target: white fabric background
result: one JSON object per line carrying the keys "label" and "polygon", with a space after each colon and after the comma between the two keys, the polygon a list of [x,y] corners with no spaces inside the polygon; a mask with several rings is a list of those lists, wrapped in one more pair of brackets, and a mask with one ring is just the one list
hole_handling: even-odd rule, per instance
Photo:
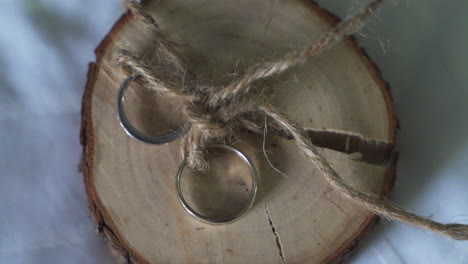
{"label": "white fabric background", "polygon": [[[93,50],[122,12],[119,0],[0,0],[0,255],[0,262],[10,264],[53,263],[114,263],[103,243],[94,232],[94,225],[89,217],[82,179],[77,167],[81,151],[78,138],[80,122],[80,105],[86,77],[87,63],[94,60]],[[381,21],[375,20],[363,30],[370,37],[359,39],[382,70],[384,78],[390,82],[401,125],[398,140],[400,156],[395,187],[392,200],[410,210],[441,221],[460,221],[468,224],[468,119],[468,1],[406,0],[387,4],[380,14]],[[380,221],[366,237],[348,261],[352,263],[468,263],[468,242],[459,242],[401,224]],[[346,15],[350,7],[349,2],[340,0],[320,0],[321,5],[342,16]],[[373,38],[382,40],[387,49],[385,54]]]}

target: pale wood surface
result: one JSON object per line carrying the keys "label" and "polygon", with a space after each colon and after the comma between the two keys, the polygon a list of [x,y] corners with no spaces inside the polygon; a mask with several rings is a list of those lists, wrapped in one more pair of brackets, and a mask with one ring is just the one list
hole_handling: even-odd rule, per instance
{"label": "pale wood surface", "polygon": [[[178,202],[174,187],[175,175],[180,162],[179,140],[163,146],[148,145],[129,138],[120,127],[115,113],[115,98],[118,87],[126,75],[109,58],[114,47],[123,47],[148,58],[157,56],[152,49],[152,36],[149,28],[144,28],[132,15],[126,15],[118,23],[97,50],[97,66],[91,66],[84,101],[82,140],[85,148],[84,175],[92,212],[99,224],[99,230],[113,240],[116,248],[135,263],[318,263],[335,261],[353,245],[373,219],[373,215],[342,198],[323,181],[320,174],[300,155],[292,141],[269,135],[265,143],[271,163],[288,176],[281,175],[271,168],[262,152],[263,135],[242,134],[235,145],[251,157],[259,170],[260,182],[259,196],[252,210],[238,222],[223,226],[212,226],[199,222],[186,213]],[[166,0],[162,1],[146,1],[145,5],[154,16],[169,39],[181,44],[178,50],[198,79],[211,79],[224,84],[233,78],[230,74],[260,60],[280,54],[311,41],[328,29],[336,20],[307,1],[241,0],[209,1],[195,0]],[[374,67],[352,41],[346,41],[321,56],[263,84],[267,86],[275,104],[292,119],[311,129],[349,132],[371,139],[394,143],[396,127],[392,104],[385,85]],[[157,132],[180,124],[183,118],[177,110],[177,101],[159,97],[133,84],[127,101],[129,115],[137,125],[149,132]],[[320,150],[340,174],[362,190],[377,193],[388,193],[393,170],[371,165],[351,159],[348,155],[331,150]]]}

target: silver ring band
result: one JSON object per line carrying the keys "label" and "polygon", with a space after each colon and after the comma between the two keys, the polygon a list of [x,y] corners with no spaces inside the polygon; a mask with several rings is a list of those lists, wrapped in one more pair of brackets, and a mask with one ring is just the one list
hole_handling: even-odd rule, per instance
{"label": "silver ring band", "polygon": [[165,135],[159,136],[149,136],[140,131],[133,126],[128,119],[125,113],[123,103],[124,105],[124,94],[130,83],[139,77],[139,75],[131,75],[123,81],[118,91],[117,96],[117,113],[119,121],[121,126],[129,136],[144,142],[152,144],[165,144],[173,141],[183,134],[184,134],[187,129],[186,125],[181,126],[177,129]]}
{"label": "silver ring band", "polygon": [[237,155],[248,165],[252,179],[252,189],[247,204],[238,212],[233,215],[220,219],[211,219],[208,217],[202,215],[189,206],[184,197],[181,190],[181,177],[184,169],[186,165],[186,159],[183,160],[178,170],[176,178],[176,186],[178,198],[180,202],[186,211],[191,215],[197,219],[203,222],[214,225],[219,225],[224,224],[231,223],[239,219],[246,214],[247,211],[253,206],[254,202],[257,192],[258,181],[258,177],[255,166],[251,160],[242,152],[236,148],[227,145],[223,145],[212,145],[207,148],[221,148],[226,149],[233,152]]}

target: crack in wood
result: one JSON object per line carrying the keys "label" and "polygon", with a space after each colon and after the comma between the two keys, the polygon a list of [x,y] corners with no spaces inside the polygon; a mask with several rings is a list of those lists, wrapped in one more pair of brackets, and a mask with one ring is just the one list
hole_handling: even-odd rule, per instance
{"label": "crack in wood", "polygon": [[[356,160],[358,161],[385,168],[389,168],[394,165],[394,161],[397,155],[394,144],[389,141],[366,137],[358,133],[354,132],[329,129],[317,129],[305,128],[306,132],[313,144],[317,147],[337,151],[346,154],[358,153],[362,155]],[[283,131],[276,130],[273,128],[268,128],[271,129],[271,134],[290,140],[293,140],[292,136],[287,134]],[[263,131],[254,131],[260,133]]]}
{"label": "crack in wood", "polygon": [[334,202],[329,198],[325,196],[324,197],[325,199],[332,204],[340,211],[346,215],[348,215],[348,213],[341,208],[338,204]]}
{"label": "crack in wood", "polygon": [[347,154],[358,153],[362,155],[358,161],[386,168],[393,166],[393,161],[396,155],[395,154],[394,144],[387,141],[367,138],[359,134],[345,131],[331,130],[316,130],[308,129],[307,132],[311,140],[315,146],[333,150]]}
{"label": "crack in wood", "polygon": [[283,246],[282,246],[279,234],[274,224],[273,223],[269,210],[266,204],[264,206],[266,216],[273,233],[275,237],[276,244],[278,248],[280,257],[281,257],[283,263],[286,264],[287,264],[287,262],[284,253]]}
{"label": "crack in wood", "polygon": [[101,213],[94,203],[93,204],[97,213],[99,216],[99,218],[97,226],[97,232],[103,237],[112,253],[117,256],[120,257],[122,263],[129,264],[134,264],[134,262],[129,252],[121,247],[121,245],[116,235],[112,229],[108,226],[103,217]]}

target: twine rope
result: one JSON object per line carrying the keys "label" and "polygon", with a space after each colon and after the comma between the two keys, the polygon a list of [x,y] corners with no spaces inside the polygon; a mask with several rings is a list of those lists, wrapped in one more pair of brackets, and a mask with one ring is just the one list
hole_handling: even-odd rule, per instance
{"label": "twine rope", "polygon": [[365,208],[385,218],[399,221],[448,236],[457,240],[468,240],[468,225],[454,223],[444,224],[410,213],[377,196],[357,190],[346,182],[330,165],[313,144],[303,128],[276,110],[274,106],[266,102],[261,89],[252,84],[256,81],[267,78],[281,73],[332,47],[345,37],[359,29],[370,15],[381,6],[384,0],[371,0],[367,5],[354,15],[345,20],[302,49],[291,51],[278,60],[263,63],[252,66],[242,75],[226,86],[219,86],[198,81],[175,50],[177,44],[167,40],[154,19],[135,1],[127,0],[125,4],[131,13],[143,21],[154,33],[157,39],[156,47],[160,57],[157,67],[152,67],[126,49],[118,49],[114,55],[115,62],[128,72],[139,75],[139,79],[147,87],[162,95],[178,97],[183,103],[181,108],[190,126],[183,136],[181,144],[181,155],[186,158],[188,166],[194,169],[203,170],[208,167],[203,157],[206,146],[216,143],[230,144],[237,130],[244,129],[262,134],[265,127],[294,140],[298,148],[321,173],[327,182],[345,197]]}

